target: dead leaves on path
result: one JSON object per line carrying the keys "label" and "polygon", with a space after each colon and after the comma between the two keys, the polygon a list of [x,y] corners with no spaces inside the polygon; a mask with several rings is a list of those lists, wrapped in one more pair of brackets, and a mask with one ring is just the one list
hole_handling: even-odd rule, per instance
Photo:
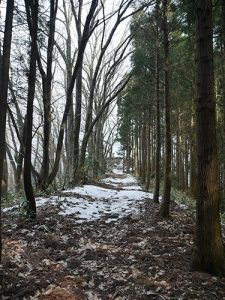
{"label": "dead leaves on path", "polygon": [[[142,213],[137,217],[130,217],[124,218],[117,222],[108,224],[103,220],[75,225],[72,218],[59,217],[54,211],[41,210],[38,223],[27,223],[14,215],[4,220],[4,276],[2,280],[5,299],[21,299],[28,300],[47,299],[58,300],[62,299],[77,300],[134,300],[157,299],[224,299],[225,280],[201,273],[191,273],[187,272],[193,236],[193,220],[183,211],[178,207],[173,207],[173,219],[165,221],[155,217],[158,206],[152,203],[142,207]],[[19,224],[12,229],[12,222]]]}
{"label": "dead leaves on path", "polygon": [[45,300],[63,300],[61,299],[70,300],[87,300],[87,299],[83,294],[82,292],[78,291],[71,291],[67,288],[68,289],[64,288],[52,284],[48,286],[46,291],[42,293],[41,293],[38,291],[33,298],[32,296],[30,300],[38,300],[36,299]]}

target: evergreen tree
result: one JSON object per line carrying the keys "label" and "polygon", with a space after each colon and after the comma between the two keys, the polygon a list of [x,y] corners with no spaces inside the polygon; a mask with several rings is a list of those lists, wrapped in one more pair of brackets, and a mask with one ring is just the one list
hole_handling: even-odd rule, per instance
{"label": "evergreen tree", "polygon": [[214,85],[213,47],[213,31],[212,4],[210,0],[200,0],[196,5],[196,83],[197,94],[196,97],[197,140],[198,174],[197,214],[196,221],[196,226],[195,245],[192,256],[191,265],[191,270],[203,271],[218,275],[225,275],[225,257],[224,248],[221,236],[221,229],[219,211],[220,194],[218,164],[216,128]]}

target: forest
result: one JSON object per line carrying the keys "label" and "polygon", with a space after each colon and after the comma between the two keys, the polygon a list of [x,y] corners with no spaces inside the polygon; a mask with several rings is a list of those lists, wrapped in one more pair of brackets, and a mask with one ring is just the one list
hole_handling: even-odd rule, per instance
{"label": "forest", "polygon": [[225,299],[225,70],[225,0],[0,0],[0,230],[0,299],[36,300],[40,299],[99,300],[192,299]]}

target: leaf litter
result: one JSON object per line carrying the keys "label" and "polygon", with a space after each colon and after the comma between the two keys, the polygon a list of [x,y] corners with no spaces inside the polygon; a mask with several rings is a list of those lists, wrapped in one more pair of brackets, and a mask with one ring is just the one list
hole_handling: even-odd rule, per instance
{"label": "leaf litter", "polygon": [[172,205],[172,217],[168,220],[162,220],[157,216],[158,206],[151,201],[152,194],[143,192],[138,182],[133,176],[123,174],[115,169],[113,173],[108,175],[98,186],[89,185],[61,191],[58,196],[37,199],[38,217],[37,221],[27,221],[14,209],[8,209],[3,212],[3,263],[0,267],[0,272],[2,299],[35,299],[106,300],[185,299],[225,299],[225,279],[218,278],[207,274],[196,272],[192,273],[188,272],[188,264],[190,259],[194,228],[194,220],[186,211],[174,203]]}

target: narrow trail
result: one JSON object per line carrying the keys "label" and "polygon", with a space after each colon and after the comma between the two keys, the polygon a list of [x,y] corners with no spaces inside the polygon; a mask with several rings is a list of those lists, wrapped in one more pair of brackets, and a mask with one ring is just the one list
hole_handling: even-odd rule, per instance
{"label": "narrow trail", "polygon": [[51,197],[38,199],[38,220],[34,222],[27,222],[22,215],[18,213],[16,209],[6,210],[3,214],[4,257],[3,262],[2,283],[4,299],[35,299],[106,300],[185,299],[224,299],[225,280],[214,277],[207,274],[187,272],[193,238],[194,222],[187,212],[174,204],[171,220],[162,220],[157,217],[158,206],[151,201],[152,195],[143,191],[134,177],[115,170],[97,185],[87,185],[63,191]]}

